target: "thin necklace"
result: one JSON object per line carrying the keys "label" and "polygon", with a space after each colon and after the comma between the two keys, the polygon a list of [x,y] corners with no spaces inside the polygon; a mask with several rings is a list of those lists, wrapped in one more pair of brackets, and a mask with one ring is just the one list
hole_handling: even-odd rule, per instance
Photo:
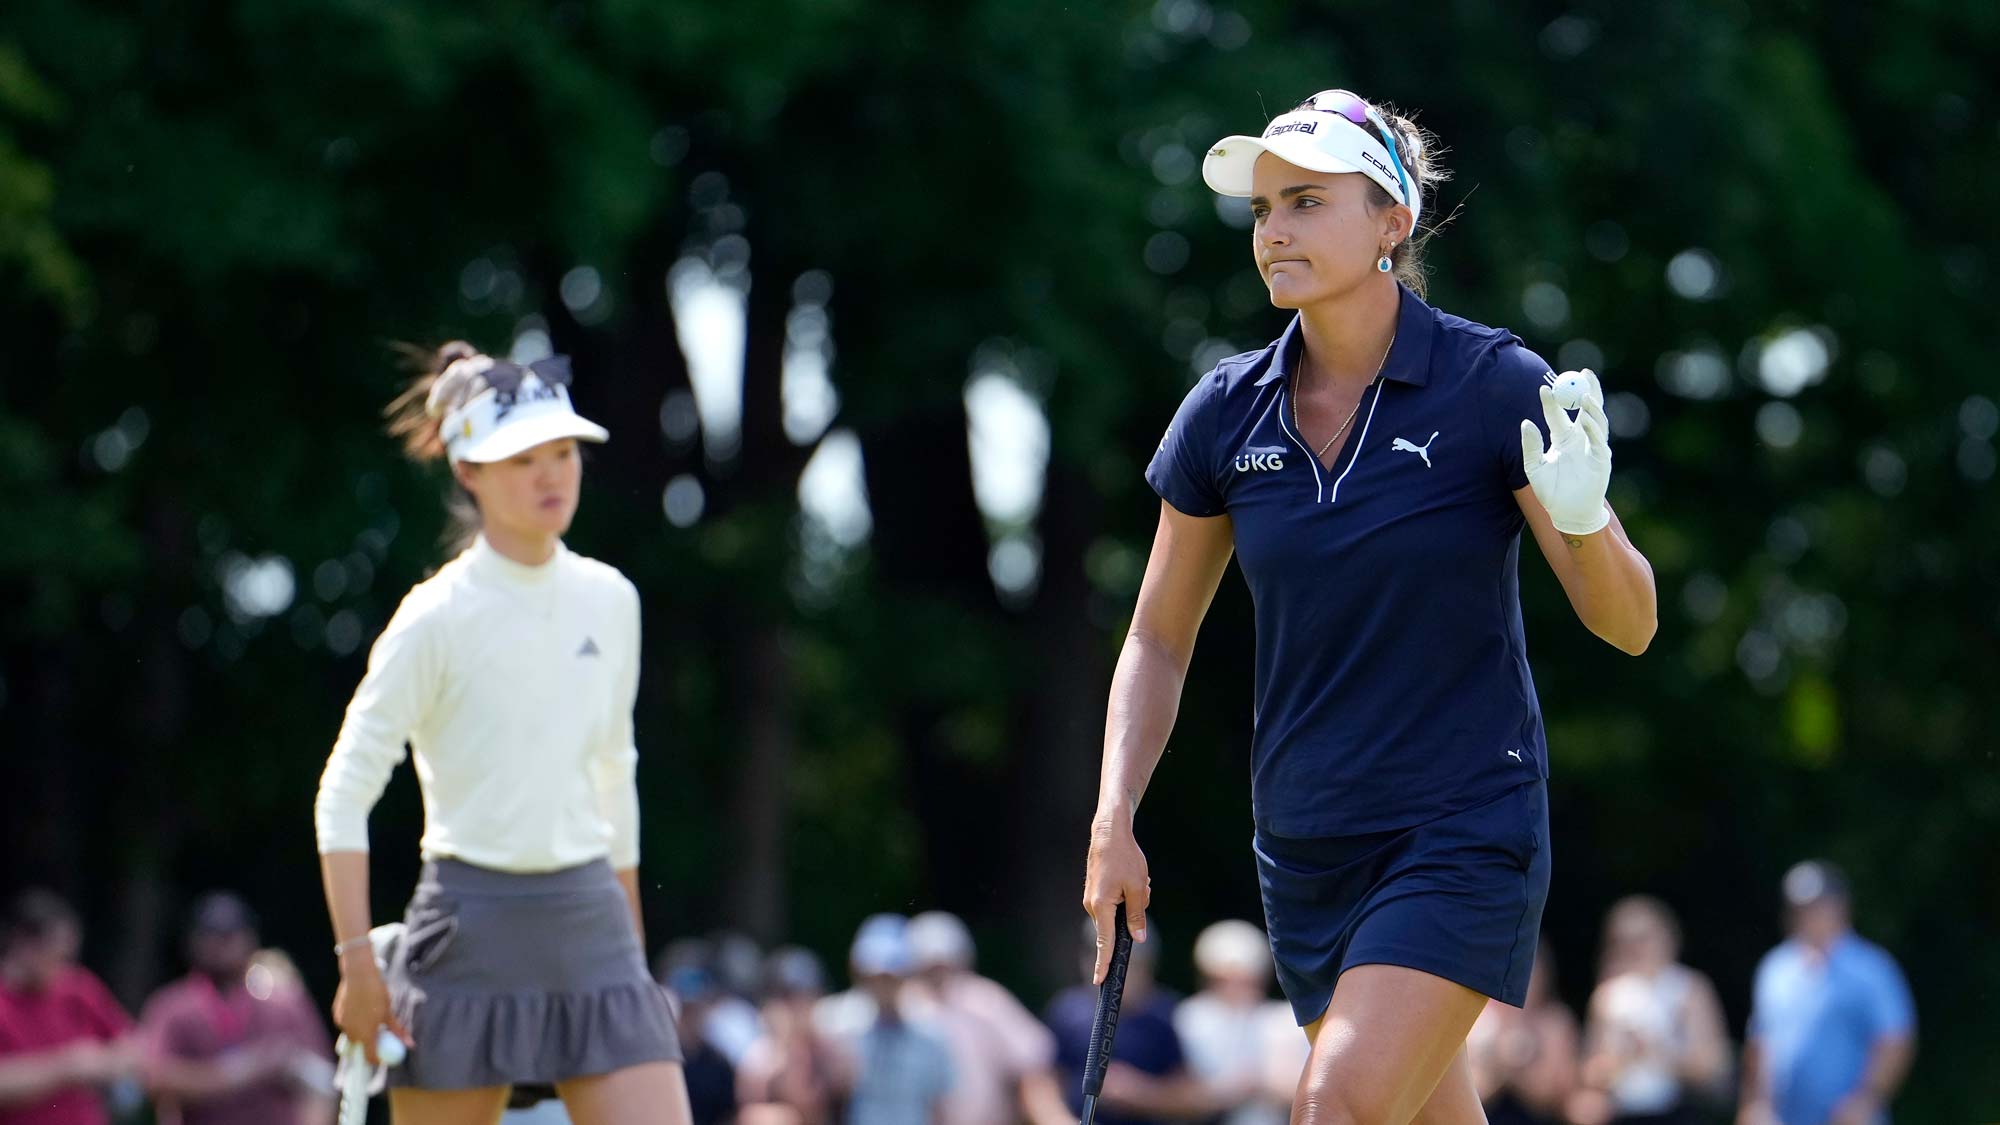
{"label": "thin necklace", "polygon": [[[1365,395],[1365,387],[1363,394],[1358,397],[1354,408],[1340,426],[1315,455],[1316,459],[1322,461],[1326,452],[1341,436],[1357,414],[1361,400]],[[1298,407],[1298,385],[1303,378],[1293,380],[1291,394],[1294,417],[1302,432],[1303,426]],[[1375,377],[1379,378],[1386,365],[1386,359],[1392,350],[1396,335],[1393,331],[1392,338],[1382,357]]]}

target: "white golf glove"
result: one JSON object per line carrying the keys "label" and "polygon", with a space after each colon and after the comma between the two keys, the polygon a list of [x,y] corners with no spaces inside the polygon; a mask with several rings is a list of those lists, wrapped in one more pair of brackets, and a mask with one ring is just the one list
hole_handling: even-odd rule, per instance
{"label": "white golf glove", "polygon": [[1521,421],[1521,442],[1526,474],[1532,490],[1549,515],[1554,528],[1567,535],[1588,535],[1602,530],[1611,519],[1606,499],[1612,460],[1601,387],[1593,371],[1581,371],[1588,387],[1574,421],[1558,403],[1552,386],[1544,384],[1539,393],[1551,442],[1545,453],[1541,433],[1530,419]]}

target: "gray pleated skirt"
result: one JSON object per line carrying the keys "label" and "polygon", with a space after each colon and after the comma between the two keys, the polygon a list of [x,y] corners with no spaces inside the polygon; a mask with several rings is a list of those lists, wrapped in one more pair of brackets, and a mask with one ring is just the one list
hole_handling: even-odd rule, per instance
{"label": "gray pleated skirt", "polygon": [[548,873],[514,874],[442,858],[426,863],[406,914],[404,938],[389,956],[387,978],[393,1011],[415,1039],[406,1062],[389,1073],[390,1085],[428,1089],[461,1089],[516,1084],[548,1084],[651,1062],[682,1060],[675,1022],[665,991],[650,977],[623,889],[605,860]]}

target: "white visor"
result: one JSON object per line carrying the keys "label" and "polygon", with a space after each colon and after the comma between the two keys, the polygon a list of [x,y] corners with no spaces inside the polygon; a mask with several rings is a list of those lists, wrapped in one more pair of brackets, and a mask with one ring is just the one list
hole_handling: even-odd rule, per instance
{"label": "white visor", "polygon": [[1301,108],[1275,118],[1260,137],[1237,135],[1225,137],[1212,146],[1203,163],[1203,180],[1218,194],[1235,197],[1251,197],[1254,166],[1265,151],[1299,167],[1323,173],[1360,173],[1382,187],[1392,199],[1407,203],[1416,219],[1421,215],[1421,198],[1407,198],[1394,158],[1371,126],[1357,126],[1338,112]]}
{"label": "white visor", "polygon": [[455,462],[489,463],[502,460],[549,441],[567,438],[593,442],[606,442],[609,432],[575,413],[566,386],[548,384],[531,372],[525,375],[512,395],[504,396],[496,389],[488,388],[445,417],[440,431],[450,459]]}

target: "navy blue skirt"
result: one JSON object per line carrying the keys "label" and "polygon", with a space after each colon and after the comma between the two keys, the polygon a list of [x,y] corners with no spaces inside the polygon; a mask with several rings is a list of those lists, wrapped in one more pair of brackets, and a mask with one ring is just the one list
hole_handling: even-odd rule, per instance
{"label": "navy blue skirt", "polygon": [[1253,839],[1267,926],[1279,980],[1301,1027],[1324,1015],[1341,972],[1361,964],[1389,964],[1425,971],[1518,1007],[1524,1002],[1551,876],[1546,784],[1537,780],[1510,789],[1474,807],[1410,828],[1342,837],[1288,838],[1258,832]]}

